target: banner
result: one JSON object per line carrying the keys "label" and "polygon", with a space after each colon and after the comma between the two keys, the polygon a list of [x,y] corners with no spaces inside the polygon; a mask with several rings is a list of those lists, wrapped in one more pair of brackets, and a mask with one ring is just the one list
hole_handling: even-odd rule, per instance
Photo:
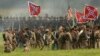
{"label": "banner", "polygon": [[33,3],[28,1],[28,5],[29,13],[33,16],[38,16],[40,14],[41,8],[41,7]]}
{"label": "banner", "polygon": [[97,8],[96,8],[92,6],[85,6],[84,10],[84,14],[86,18],[90,19],[88,20],[93,20],[97,19],[98,15],[98,13]]}
{"label": "banner", "polygon": [[89,19],[85,17],[84,14],[77,11],[75,11],[75,16],[78,23],[86,23],[88,20]]}

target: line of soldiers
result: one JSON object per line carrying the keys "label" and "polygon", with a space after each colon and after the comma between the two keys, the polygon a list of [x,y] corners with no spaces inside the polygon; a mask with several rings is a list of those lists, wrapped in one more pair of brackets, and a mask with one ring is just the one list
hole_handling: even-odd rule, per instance
{"label": "line of soldiers", "polygon": [[43,28],[31,29],[27,28],[19,30],[20,31],[16,30],[13,30],[9,29],[5,30],[3,34],[4,44],[4,52],[9,52],[14,51],[16,47],[23,47],[24,51],[26,52],[30,50],[30,48],[40,48],[38,49],[43,50],[45,48],[54,50],[57,49],[70,49],[85,48],[99,48],[100,46],[100,26],[89,27],[84,25],[80,26],[74,26],[76,27],[70,29],[68,28],[63,27],[65,26],[60,26],[58,29],[48,28],[47,29]]}

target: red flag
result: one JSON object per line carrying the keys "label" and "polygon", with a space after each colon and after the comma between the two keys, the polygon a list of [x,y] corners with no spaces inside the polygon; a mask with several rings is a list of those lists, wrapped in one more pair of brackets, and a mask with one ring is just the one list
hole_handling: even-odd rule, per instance
{"label": "red flag", "polygon": [[84,9],[84,15],[90,20],[94,20],[98,17],[98,13],[97,8],[96,8],[92,6],[86,6]]}
{"label": "red flag", "polygon": [[38,16],[40,12],[41,8],[41,7],[31,2],[28,2],[28,7],[29,11],[32,16]]}
{"label": "red flag", "polygon": [[75,11],[75,16],[78,23],[85,23],[89,20],[84,16],[84,14],[77,11]]}
{"label": "red flag", "polygon": [[67,16],[68,20],[72,19],[70,18],[73,17],[72,12],[72,10],[70,6],[68,8],[68,12]]}

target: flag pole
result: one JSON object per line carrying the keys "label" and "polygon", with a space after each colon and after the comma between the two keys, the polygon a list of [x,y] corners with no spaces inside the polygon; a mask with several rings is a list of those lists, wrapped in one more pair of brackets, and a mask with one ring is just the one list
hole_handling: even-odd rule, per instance
{"label": "flag pole", "polygon": [[[67,18],[68,20],[68,10],[70,9],[70,5],[69,0],[67,0],[67,6],[68,4],[67,11]],[[70,29],[72,28],[72,27],[69,21],[67,20],[67,23]],[[71,16],[71,18],[72,18],[72,17]]]}
{"label": "flag pole", "polygon": [[3,17],[1,18],[2,22],[2,33],[4,30],[4,25],[3,27],[4,23],[4,18]]}
{"label": "flag pole", "polygon": [[[67,1],[68,8],[67,6],[67,19],[68,19],[68,12],[69,4],[69,0],[65,0]],[[71,28],[71,26],[68,21],[68,20],[67,21],[67,25],[68,23],[69,28]]]}
{"label": "flag pole", "polygon": [[20,18],[18,16],[18,20],[19,24],[18,27],[18,31],[22,30],[21,29],[20,22]]}

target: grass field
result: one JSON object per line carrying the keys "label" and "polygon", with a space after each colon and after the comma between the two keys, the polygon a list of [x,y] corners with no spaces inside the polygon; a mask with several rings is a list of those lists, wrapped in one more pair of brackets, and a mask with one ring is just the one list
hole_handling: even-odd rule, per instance
{"label": "grass field", "polygon": [[0,33],[0,56],[100,56],[100,49],[83,49],[69,50],[45,50],[47,49],[43,50],[35,49],[31,49],[30,51],[26,53],[27,52],[23,52],[23,48],[17,48],[14,52],[8,53],[4,53],[3,50],[3,46],[2,35],[1,34],[3,33]]}

